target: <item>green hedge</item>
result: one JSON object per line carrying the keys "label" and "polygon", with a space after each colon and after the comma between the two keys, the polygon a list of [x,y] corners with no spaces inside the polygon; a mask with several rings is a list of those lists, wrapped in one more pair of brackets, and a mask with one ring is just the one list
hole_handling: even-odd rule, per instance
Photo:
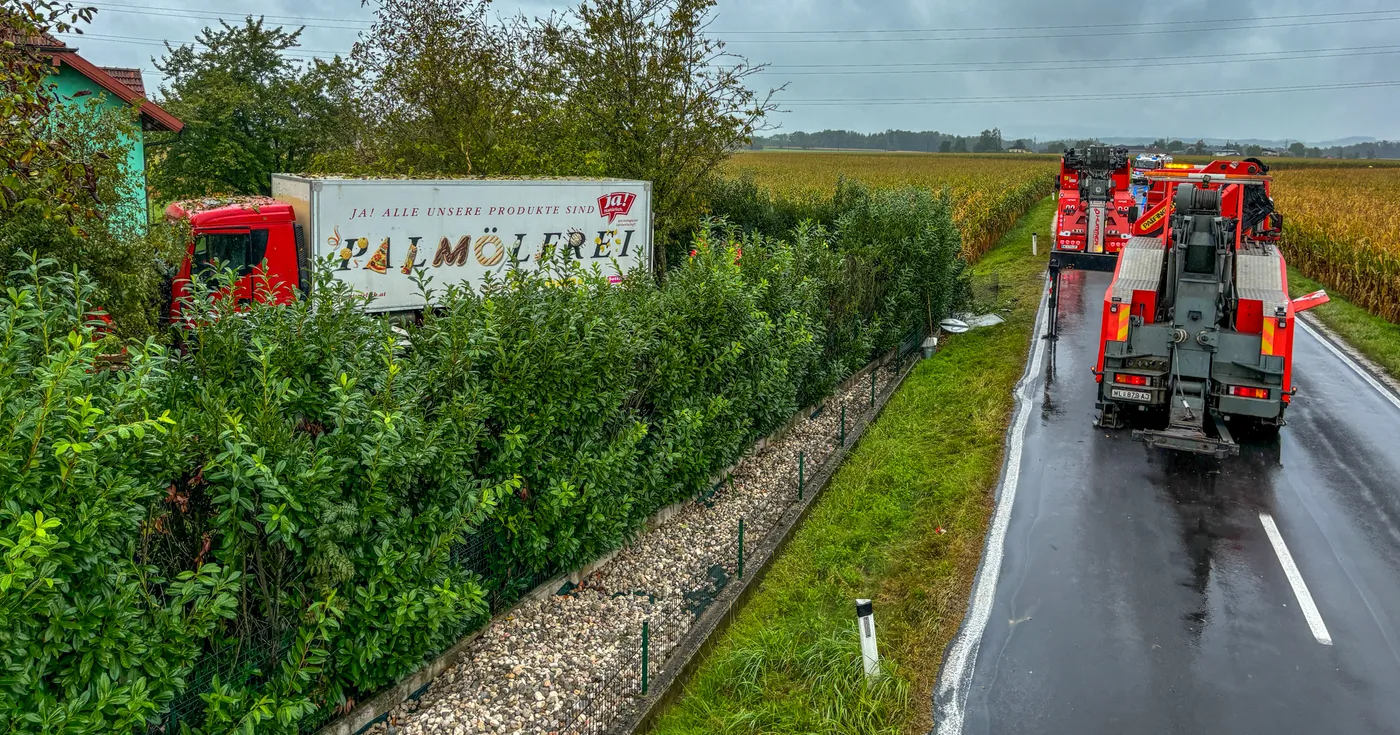
{"label": "green hedge", "polygon": [[[850,188],[830,229],[804,224],[786,241],[716,223],[697,236],[692,253],[659,287],[644,273],[615,284],[575,266],[545,261],[542,271],[515,272],[475,294],[453,287],[437,293],[442,308],[402,330],[364,313],[348,289],[323,271],[310,299],[287,306],[238,306],[208,290],[185,312],[210,315],[184,332],[178,353],[156,344],[100,341],[85,319],[91,287],[41,261],[12,276],[0,313],[0,546],[0,722],[12,732],[134,732],[152,720],[189,732],[294,732],[408,673],[485,619],[495,601],[550,572],[576,567],[624,543],[659,506],[692,496],[755,441],[908,330],[945,310],[962,269],[947,201],[917,190],[873,193]],[[124,352],[124,368],[110,370],[103,355]]]}
{"label": "green hedge", "polygon": [[940,318],[967,294],[966,266],[959,257],[961,242],[948,196],[920,187],[876,189],[842,178],[829,198],[790,199],[774,195],[756,185],[751,177],[713,180],[705,193],[712,215],[741,235],[791,238],[801,262],[798,269],[816,283],[822,308],[813,315],[821,324],[821,355],[799,394],[804,405],[816,400],[869,359],[894,347],[910,330],[928,328],[931,318]]}

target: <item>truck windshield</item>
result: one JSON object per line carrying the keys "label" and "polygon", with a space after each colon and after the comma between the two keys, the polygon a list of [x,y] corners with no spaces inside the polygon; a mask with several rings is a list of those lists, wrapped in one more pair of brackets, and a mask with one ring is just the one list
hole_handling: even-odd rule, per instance
{"label": "truck windshield", "polygon": [[218,269],[230,268],[240,277],[251,273],[256,266],[261,263],[266,251],[268,236],[268,230],[253,230],[249,232],[206,233],[198,235],[195,241],[194,256],[194,269],[197,273],[206,274]]}

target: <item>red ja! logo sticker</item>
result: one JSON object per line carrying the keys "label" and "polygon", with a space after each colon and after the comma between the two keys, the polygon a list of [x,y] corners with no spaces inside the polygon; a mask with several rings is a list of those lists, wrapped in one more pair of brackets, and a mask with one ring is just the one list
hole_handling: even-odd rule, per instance
{"label": "red ja! logo sticker", "polygon": [[598,197],[598,203],[600,215],[607,216],[610,224],[620,215],[625,216],[629,213],[632,205],[636,198],[636,194],[628,192],[615,192]]}

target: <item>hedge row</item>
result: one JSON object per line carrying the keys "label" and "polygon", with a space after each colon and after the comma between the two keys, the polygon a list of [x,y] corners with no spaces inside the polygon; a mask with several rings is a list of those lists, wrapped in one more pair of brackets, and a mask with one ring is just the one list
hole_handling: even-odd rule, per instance
{"label": "hedge row", "polygon": [[[292,732],[410,672],[482,620],[503,581],[575,567],[623,543],[661,505],[691,496],[756,440],[915,325],[943,315],[958,290],[962,265],[948,200],[918,190],[874,192],[843,188],[831,229],[803,224],[786,241],[715,222],[697,237],[692,255],[659,286],[642,273],[614,285],[574,264],[545,261],[539,271],[516,271],[475,294],[452,287],[437,294],[442,308],[402,330],[364,312],[346,287],[322,272],[309,300],[282,307],[236,305],[206,289],[187,312],[210,315],[183,333],[184,350],[95,339],[86,280],[38,260],[12,276],[0,312],[0,529],[0,721],[9,732],[130,733],[156,722],[188,732]],[[253,668],[226,665],[223,652],[255,642],[273,642],[273,652]],[[107,367],[112,351],[121,351],[121,370]]]}

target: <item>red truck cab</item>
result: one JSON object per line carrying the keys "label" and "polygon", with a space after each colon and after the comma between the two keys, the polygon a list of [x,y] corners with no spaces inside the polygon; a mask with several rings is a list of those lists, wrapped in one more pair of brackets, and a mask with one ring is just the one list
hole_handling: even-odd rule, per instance
{"label": "red truck cab", "polygon": [[225,197],[177,202],[166,208],[167,218],[173,221],[188,221],[191,229],[187,253],[172,281],[170,312],[173,318],[179,318],[181,300],[189,296],[192,279],[222,268],[231,268],[238,275],[232,289],[239,304],[256,300],[283,304],[295,300],[294,288],[306,293],[309,288],[311,275],[304,234],[291,205],[266,197]]}

